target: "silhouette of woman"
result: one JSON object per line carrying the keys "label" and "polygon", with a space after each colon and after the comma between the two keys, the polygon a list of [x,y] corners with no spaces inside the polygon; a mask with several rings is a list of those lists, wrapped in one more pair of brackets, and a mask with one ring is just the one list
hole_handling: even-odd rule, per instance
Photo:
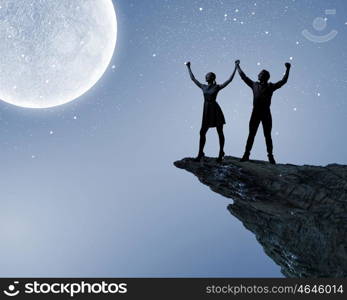
{"label": "silhouette of woman", "polygon": [[199,161],[205,156],[203,151],[206,141],[206,134],[209,128],[216,127],[219,138],[220,149],[219,154],[217,161],[222,161],[225,154],[224,151],[224,146],[225,140],[223,132],[223,126],[225,123],[225,119],[222,111],[219,105],[216,101],[217,96],[220,90],[226,87],[233,80],[236,70],[236,66],[234,71],[230,77],[227,81],[220,85],[216,83],[216,76],[214,73],[210,72],[206,74],[206,78],[207,85],[199,82],[194,76],[191,69],[191,63],[187,61],[186,65],[188,69],[191,80],[200,88],[202,89],[204,97],[204,104],[202,122],[200,133],[199,153],[195,160]]}

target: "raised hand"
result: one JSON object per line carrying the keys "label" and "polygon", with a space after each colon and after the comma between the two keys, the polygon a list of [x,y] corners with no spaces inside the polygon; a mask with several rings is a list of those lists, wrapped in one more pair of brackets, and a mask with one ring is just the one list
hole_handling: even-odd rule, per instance
{"label": "raised hand", "polygon": [[240,60],[236,60],[235,63],[237,66],[240,64]]}
{"label": "raised hand", "polygon": [[191,62],[189,61],[184,63],[186,64],[184,65],[186,65],[189,69],[191,65]]}
{"label": "raised hand", "polygon": [[292,65],[288,62],[287,63],[286,61],[285,66],[288,70],[291,66]]}

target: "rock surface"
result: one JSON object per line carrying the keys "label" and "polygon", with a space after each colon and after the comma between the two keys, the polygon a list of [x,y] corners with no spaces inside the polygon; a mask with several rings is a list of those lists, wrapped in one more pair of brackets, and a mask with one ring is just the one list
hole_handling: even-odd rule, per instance
{"label": "rock surface", "polygon": [[282,273],[288,277],[347,277],[347,166],[334,164],[323,167],[306,165],[302,166],[283,164],[274,165],[261,161],[254,161],[242,163],[236,157],[226,157],[222,163],[218,163],[212,158],[206,158],[201,162],[196,162],[189,157],[173,163],[177,167],[193,173],[204,184],[208,186],[215,192],[234,200],[233,204],[228,205],[228,210],[241,221],[248,230],[252,231],[268,256],[281,266]]}

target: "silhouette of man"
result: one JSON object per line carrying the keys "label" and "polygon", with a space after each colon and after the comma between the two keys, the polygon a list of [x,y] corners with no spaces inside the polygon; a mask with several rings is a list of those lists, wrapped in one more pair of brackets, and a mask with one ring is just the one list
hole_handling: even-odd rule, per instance
{"label": "silhouette of man", "polygon": [[249,161],[250,154],[260,122],[262,123],[267,149],[269,162],[272,164],[276,164],[273,154],[273,146],[271,134],[272,126],[272,118],[270,109],[273,92],[282,87],[287,82],[291,65],[289,62],[285,63],[286,69],[284,77],[276,83],[267,82],[270,78],[270,74],[267,70],[263,70],[259,73],[257,82],[253,81],[245,75],[240,66],[240,61],[238,60],[234,63],[236,63],[238,71],[242,79],[253,91],[253,109],[249,124],[249,133],[245,150],[245,152],[241,160],[242,162]]}

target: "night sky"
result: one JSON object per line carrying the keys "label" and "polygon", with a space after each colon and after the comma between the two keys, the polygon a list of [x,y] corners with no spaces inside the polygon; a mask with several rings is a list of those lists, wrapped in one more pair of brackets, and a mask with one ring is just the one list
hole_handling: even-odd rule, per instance
{"label": "night sky", "polygon": [[[118,19],[118,40],[115,55],[105,75],[91,90],[75,101],[59,107],[37,110],[21,108],[0,101],[0,144],[1,148],[0,213],[0,267],[2,276],[242,276],[276,277],[281,275],[278,266],[267,257],[253,235],[225,209],[232,200],[221,197],[200,184],[196,178],[173,167],[173,161],[197,154],[203,104],[202,92],[190,81],[184,62],[191,61],[194,74],[201,82],[208,71],[216,72],[218,84],[223,82],[232,74],[235,59],[241,59],[241,66],[247,75],[255,81],[261,68],[270,70],[272,82],[280,81],[285,70],[284,62],[292,62],[292,68],[288,83],[274,94],[272,102],[274,154],[278,163],[325,165],[331,163],[346,164],[347,68],[347,2],[342,0],[299,0],[267,1],[205,0],[197,1],[175,0],[120,0],[114,1]],[[242,156],[248,132],[248,122],[252,107],[252,92],[236,75],[233,82],[219,94],[218,101],[225,115],[226,154]],[[266,159],[266,150],[262,130],[258,130],[251,158]],[[215,129],[207,134],[206,155],[217,156],[219,144]],[[328,41],[320,43],[310,41],[301,34],[305,28],[319,37],[337,29],[337,36]],[[314,19],[316,28],[324,20],[328,26],[319,31],[313,27]],[[326,9],[336,9],[336,14],[326,13]]]}

